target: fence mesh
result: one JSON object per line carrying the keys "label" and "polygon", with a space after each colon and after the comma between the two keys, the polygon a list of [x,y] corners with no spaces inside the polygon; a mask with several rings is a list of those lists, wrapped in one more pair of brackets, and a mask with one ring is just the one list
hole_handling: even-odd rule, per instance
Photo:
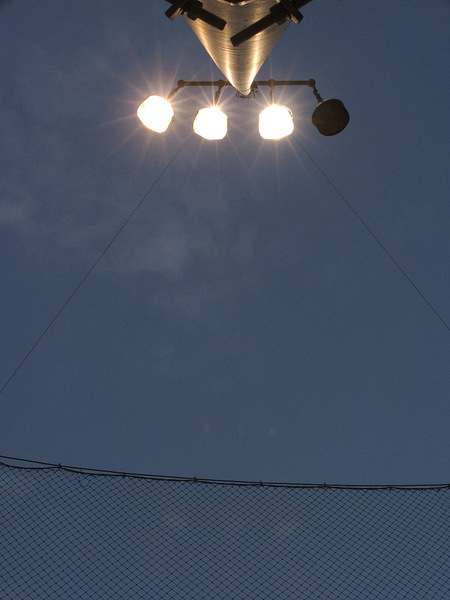
{"label": "fence mesh", "polygon": [[294,484],[259,484],[123,475],[53,467],[25,467],[0,462],[0,495],[1,517],[0,544],[0,597],[4,600],[21,599],[183,599],[348,600],[359,599],[450,599],[450,486],[406,487],[313,486]]}

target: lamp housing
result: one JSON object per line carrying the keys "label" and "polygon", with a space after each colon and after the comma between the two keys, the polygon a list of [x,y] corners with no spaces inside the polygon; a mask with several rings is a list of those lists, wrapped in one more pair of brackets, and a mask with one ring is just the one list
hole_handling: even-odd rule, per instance
{"label": "lamp housing", "polygon": [[162,97],[156,95],[152,95],[142,102],[137,111],[137,115],[145,127],[157,133],[164,133],[174,120],[174,111],[169,101]]}
{"label": "lamp housing", "polygon": [[226,136],[227,132],[229,119],[225,113],[217,106],[213,106],[201,109],[197,112],[193,124],[194,132],[205,139],[210,140],[221,140]]}
{"label": "lamp housing", "polygon": [[335,99],[328,99],[317,104],[312,116],[312,122],[323,136],[332,136],[341,132],[347,125],[350,119],[349,114],[341,100]]}
{"label": "lamp housing", "polygon": [[279,140],[285,138],[293,132],[294,128],[293,116],[292,112],[288,107],[276,104],[272,104],[261,112],[259,116],[259,131],[262,138],[270,140]]}

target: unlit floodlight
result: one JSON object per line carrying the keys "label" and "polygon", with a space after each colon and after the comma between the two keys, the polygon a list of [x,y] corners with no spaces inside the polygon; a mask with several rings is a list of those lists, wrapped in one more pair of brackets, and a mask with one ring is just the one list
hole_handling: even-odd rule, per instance
{"label": "unlit floodlight", "polygon": [[262,138],[270,140],[279,140],[284,138],[291,134],[294,129],[293,116],[292,112],[288,107],[279,105],[273,104],[262,111],[259,116],[259,131]]}
{"label": "unlit floodlight", "polygon": [[165,132],[174,119],[174,112],[168,100],[159,96],[151,95],[140,105],[137,111],[137,115],[146,128],[159,133]]}
{"label": "unlit floodlight", "polygon": [[226,114],[222,112],[218,106],[214,106],[201,109],[197,112],[193,125],[194,132],[205,139],[210,140],[220,140],[226,137],[228,125],[228,118]]}
{"label": "unlit floodlight", "polygon": [[317,128],[320,133],[325,136],[332,136],[341,132],[347,125],[350,119],[349,114],[341,100],[335,99],[329,99],[324,101],[319,102],[314,111],[312,117],[312,122]]}

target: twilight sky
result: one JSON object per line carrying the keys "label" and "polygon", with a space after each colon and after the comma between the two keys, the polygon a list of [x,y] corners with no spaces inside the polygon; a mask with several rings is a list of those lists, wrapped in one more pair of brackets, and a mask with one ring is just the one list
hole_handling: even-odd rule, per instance
{"label": "twilight sky", "polygon": [[1,394],[0,454],[65,464],[128,471],[215,478],[340,483],[420,483],[449,481],[450,333],[369,234],[303,149],[312,157],[448,325],[450,292],[449,37],[450,2],[445,0],[380,2],[316,0],[305,7],[303,23],[290,26],[259,73],[259,78],[315,79],[321,96],[342,98],[352,117],[346,130],[334,138],[321,137],[309,121],[315,102],[309,88],[277,88],[276,98],[294,111],[296,130],[292,137],[277,143],[260,140],[256,117],[265,103],[265,90],[254,100],[238,100],[231,89],[223,93],[223,107],[231,120],[227,139],[209,143],[190,133],[195,111],[213,98],[213,91],[185,90],[175,98],[176,121],[164,135],[150,134],[135,117],[136,108],[149,93],[167,94],[179,79],[206,79],[223,77],[182,18],[172,23],[163,15],[168,5],[164,0],[46,0],[12,0],[0,3],[0,275],[0,388],[12,373],[180,147],[185,146],[55,323]]}

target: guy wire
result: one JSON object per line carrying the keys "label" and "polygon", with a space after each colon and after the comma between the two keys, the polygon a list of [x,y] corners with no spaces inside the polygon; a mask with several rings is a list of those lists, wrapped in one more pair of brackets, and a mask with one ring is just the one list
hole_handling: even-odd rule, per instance
{"label": "guy wire", "polygon": [[439,313],[437,310],[427,298],[401,266],[391,253],[384,245],[344,195],[337,187],[325,172],[301,143],[295,136],[294,139],[299,146],[313,164],[326,180],[329,184],[360,222],[395,266],[398,270],[437,317],[448,331],[450,332],[450,326]]}
{"label": "guy wire", "polygon": [[147,191],[142,197],[128,216],[98,256],[89,269],[73,290],[66,300],[50,321],[5,382],[0,390],[0,396],[6,388],[53,325],[63,312],[102,259],[136,213],[175,160],[189,140],[191,136],[190,134],[187,139],[183,142],[166,165],[155,179]]}

